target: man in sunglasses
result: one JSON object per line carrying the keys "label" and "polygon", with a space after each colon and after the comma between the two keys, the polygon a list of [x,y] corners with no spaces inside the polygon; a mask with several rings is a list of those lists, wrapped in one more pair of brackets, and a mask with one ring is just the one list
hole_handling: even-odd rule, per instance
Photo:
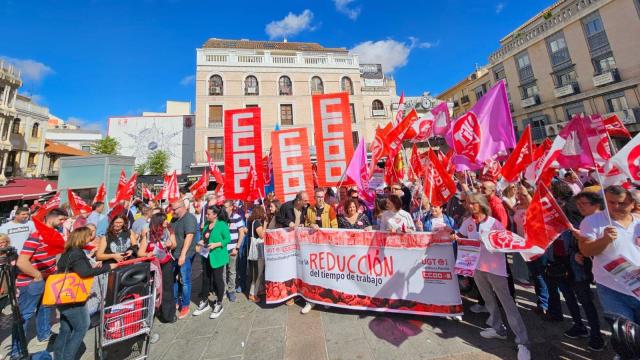
{"label": "man in sunglasses", "polygon": [[176,240],[176,247],[173,251],[174,265],[174,273],[180,278],[180,282],[176,282],[174,286],[174,297],[178,305],[180,310],[178,317],[180,319],[188,317],[191,291],[191,267],[195,252],[196,241],[193,240],[198,228],[196,216],[189,212],[185,205],[185,201],[181,199],[171,203],[171,208],[173,215],[171,226],[172,226]]}

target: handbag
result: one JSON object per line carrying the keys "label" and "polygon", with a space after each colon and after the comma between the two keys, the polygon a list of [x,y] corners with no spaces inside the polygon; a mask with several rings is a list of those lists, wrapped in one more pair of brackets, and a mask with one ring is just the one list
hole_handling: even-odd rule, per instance
{"label": "handbag", "polygon": [[[248,260],[253,261],[264,259],[264,240],[258,237],[250,236],[251,242],[249,247],[249,251],[247,257]],[[251,235],[255,232],[255,220],[252,224]]]}
{"label": "handbag", "polygon": [[84,278],[75,273],[68,273],[68,263],[67,268],[64,274],[55,274],[48,276],[45,284],[45,288],[42,301],[43,306],[68,305],[86,302],[91,292],[94,277]]}

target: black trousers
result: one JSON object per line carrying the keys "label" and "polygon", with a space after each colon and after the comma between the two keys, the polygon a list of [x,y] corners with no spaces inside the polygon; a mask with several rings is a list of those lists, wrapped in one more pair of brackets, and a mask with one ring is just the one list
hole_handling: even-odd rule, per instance
{"label": "black trousers", "polygon": [[226,285],[224,280],[225,266],[213,269],[209,267],[212,272],[212,287],[217,299],[217,303],[221,304],[224,298]]}
{"label": "black trousers", "polygon": [[162,277],[162,301],[160,307],[160,312],[158,315],[161,321],[168,322],[173,321],[176,315],[175,313],[176,309],[175,310],[174,289],[173,290],[175,278],[174,275],[173,263],[170,260],[166,263],[161,265]]}
{"label": "black trousers", "polygon": [[214,292],[213,285],[213,270],[210,264],[209,259],[202,256],[197,256],[200,258],[201,262],[202,273],[201,278],[201,287],[199,297],[201,301],[207,301],[210,292]]}

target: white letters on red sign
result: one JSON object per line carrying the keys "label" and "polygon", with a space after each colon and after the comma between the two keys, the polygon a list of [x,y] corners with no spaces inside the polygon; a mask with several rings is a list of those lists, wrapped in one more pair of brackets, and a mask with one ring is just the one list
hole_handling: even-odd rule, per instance
{"label": "white letters on red sign", "polygon": [[263,166],[256,166],[261,162],[262,158],[261,125],[260,112],[260,108],[248,108],[250,109],[225,110],[225,138],[224,142],[225,162],[225,194],[228,199],[241,200],[246,200],[249,194],[249,172],[251,165],[256,170],[258,177],[262,176]]}

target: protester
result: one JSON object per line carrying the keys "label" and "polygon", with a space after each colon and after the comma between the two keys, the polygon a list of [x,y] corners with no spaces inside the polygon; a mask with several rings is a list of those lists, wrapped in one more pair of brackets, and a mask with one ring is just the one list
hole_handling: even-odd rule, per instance
{"label": "protester", "polygon": [[571,169],[569,169],[564,175],[564,183],[565,183],[569,186],[573,193],[573,195],[576,195],[582,191],[580,181],[578,177],[575,172]]}
{"label": "protester", "polygon": [[0,228],[0,233],[6,234],[10,237],[12,245],[18,252],[22,249],[23,245],[29,237],[29,235],[35,231],[34,223],[29,218],[29,212],[28,208],[16,208],[14,216],[12,220],[1,225]]}
{"label": "protester", "polygon": [[358,203],[356,199],[352,198],[349,198],[344,201],[344,207],[346,211],[346,214],[338,217],[338,228],[349,229],[372,230],[372,226],[368,218],[364,213],[358,212]]}
{"label": "protester", "polygon": [[227,295],[229,301],[234,302],[236,301],[236,292],[241,289],[237,280],[238,254],[247,230],[245,223],[241,214],[235,211],[233,201],[227,200],[224,204],[224,209],[226,213],[225,219],[228,219],[228,224],[231,240],[227,245],[227,249],[229,252],[229,258],[224,271]]}
{"label": "protester", "polygon": [[176,246],[172,253],[174,261],[174,275],[178,277],[178,281],[174,283],[174,300],[179,310],[178,319],[183,319],[189,315],[189,308],[191,293],[191,283],[192,263],[195,253],[195,246],[194,235],[198,230],[197,221],[194,215],[188,212],[184,201],[182,199],[172,202],[170,207],[173,214],[171,225],[173,229],[176,241]]}
{"label": "protester", "polygon": [[19,207],[18,205],[14,205],[13,209],[10,212],[8,219],[10,221],[14,219],[16,215],[16,213]]}
{"label": "protester", "polygon": [[444,228],[448,228],[455,231],[457,229],[455,223],[453,219],[447,215],[443,213],[443,208],[440,206],[430,206],[430,210],[427,214],[422,222],[423,231],[428,232],[437,231]]}
{"label": "protester", "polygon": [[[175,279],[173,268],[171,252],[176,246],[176,242],[175,235],[170,232],[167,219],[165,214],[160,213],[151,216],[147,235],[140,240],[140,244],[138,252],[138,257],[150,256],[154,256],[159,262],[162,275],[162,298],[159,317],[161,321],[171,323],[177,320],[175,309],[175,300],[173,292]],[[148,208],[143,208],[142,215],[146,217],[145,212]]]}
{"label": "protester", "polygon": [[640,236],[640,218],[630,213],[635,205],[631,193],[621,186],[614,185],[606,188],[604,192],[608,211],[600,211],[584,218],[580,225],[579,250],[585,257],[593,257],[593,273],[597,288],[598,296],[604,312],[604,317],[611,326],[618,316],[636,323],[640,323],[640,301],[627,287],[615,280],[613,276],[605,270],[604,265],[622,254],[635,264],[640,264],[640,249],[637,245],[637,240]]}
{"label": "protester", "polygon": [[336,213],[332,206],[328,206],[324,201],[325,191],[319,188],[315,190],[315,205],[307,207],[307,210],[305,218],[305,226],[315,229],[322,228],[338,228],[338,222]]}
{"label": "protester", "polygon": [[267,225],[267,229],[274,229],[278,228],[278,226],[276,220],[276,215],[279,211],[281,206],[281,202],[277,199],[272,199],[269,203],[266,223]]}
{"label": "protester", "polygon": [[294,228],[305,224],[306,210],[309,204],[309,195],[303,191],[296,194],[296,196],[293,200],[283,203],[276,215],[276,222],[280,228]]}
{"label": "protester", "polygon": [[87,223],[96,225],[96,234],[98,237],[105,236],[109,222],[106,215],[104,215],[104,211],[105,207],[103,202],[97,202],[92,205],[92,211],[87,218]]}
{"label": "protester", "polygon": [[[402,208],[402,201],[398,195],[393,194],[388,196],[387,201],[387,210],[381,215],[380,222],[380,231],[401,232],[413,232],[417,230],[410,214]],[[402,190],[396,190],[397,192]]]}
{"label": "protester", "polygon": [[[60,330],[53,345],[55,359],[75,359],[80,346],[84,342],[84,337],[90,325],[89,312],[86,306],[86,302],[66,305],[59,305],[57,308],[60,313]],[[107,272],[118,266],[114,263],[108,264],[105,263],[100,266],[93,268],[83,249],[91,240],[92,234],[92,230],[87,227],[81,227],[72,231],[64,247],[65,250],[58,261],[57,266],[57,273],[63,273],[72,272],[83,278],[93,277]]]}
{"label": "protester", "polygon": [[[248,259],[249,278],[250,282],[248,300],[254,302],[258,302],[260,294],[264,293],[264,272],[265,266],[264,251],[258,251],[258,257],[256,260]],[[255,207],[247,220],[249,237],[248,235],[249,247],[254,246],[253,242],[259,239],[264,240],[266,227],[264,225],[266,222],[266,216],[264,207],[260,205]]]}
{"label": "protester", "polygon": [[224,274],[226,265],[229,263],[229,253],[227,249],[227,245],[231,240],[229,228],[227,223],[220,219],[220,215],[225,211],[217,206],[209,206],[206,211],[207,219],[205,223],[202,235],[203,242],[198,247],[204,247],[204,250],[199,248],[199,251],[209,251],[207,269],[207,274],[203,273],[203,285],[200,296],[201,301],[197,309],[194,311],[193,316],[198,316],[211,309],[208,300],[208,294],[210,289],[216,296],[216,300],[212,311],[209,318],[214,319],[218,318],[223,312],[223,303],[225,292]]}
{"label": "protester", "polygon": [[[474,280],[489,312],[487,323],[490,327],[480,332],[481,336],[488,339],[495,338],[503,340],[507,338],[506,332],[496,300],[496,295],[501,305],[510,327],[516,336],[515,340],[518,345],[518,360],[530,359],[529,342],[526,328],[512,296],[510,295],[506,269],[506,260],[504,254],[498,253],[492,253],[487,250],[483,243],[481,243],[479,262],[475,271]],[[474,193],[467,196],[468,206],[472,215],[464,221],[459,231],[463,238],[480,239],[480,234],[492,230],[504,230],[502,224],[496,219],[491,216],[491,210],[485,195]]]}
{"label": "protester", "polygon": [[[18,307],[24,321],[23,326],[25,334],[29,325],[29,320],[36,314],[36,332],[38,344],[42,345],[47,344],[51,335],[50,308],[41,306],[41,302],[46,278],[56,272],[56,255],[47,253],[48,246],[45,242],[42,234],[37,230],[32,232],[24,244],[16,262],[17,269],[16,286],[19,290]],[[44,225],[49,228],[54,229],[60,226],[67,219],[67,213],[59,208],[54,208],[45,216]],[[12,335],[12,357],[18,357],[20,352],[20,346],[18,342],[18,336],[14,331]]]}
{"label": "protester", "polygon": [[137,236],[129,230],[127,225],[128,221],[127,217],[121,214],[117,214],[111,221],[105,237],[100,240],[97,252],[96,253],[96,259],[109,264],[122,261],[130,258],[136,254],[138,250]]}
{"label": "protester", "polygon": [[504,228],[508,227],[509,220],[507,212],[504,206],[502,201],[496,194],[496,184],[492,181],[483,181],[480,188],[481,192],[485,195],[489,204],[491,211],[492,217],[498,220],[502,224]]}
{"label": "protester", "polygon": [[503,205],[507,211],[509,215],[513,215],[515,208],[517,203],[516,188],[515,184],[508,184],[502,192],[502,197]]}
{"label": "protester", "polygon": [[138,216],[131,226],[131,230],[136,236],[139,242],[148,237],[148,233],[150,224],[151,214],[152,216],[151,209],[143,203],[138,204]]}

